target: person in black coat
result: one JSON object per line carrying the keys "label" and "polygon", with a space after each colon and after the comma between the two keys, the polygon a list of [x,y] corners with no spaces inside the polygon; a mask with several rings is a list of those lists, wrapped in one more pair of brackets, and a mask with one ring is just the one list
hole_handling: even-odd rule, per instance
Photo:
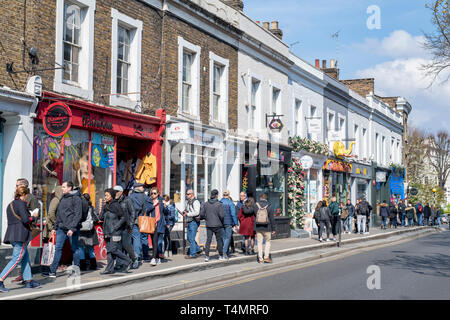
{"label": "person in black coat", "polygon": [[389,216],[389,207],[385,199],[382,204],[380,206],[380,215],[382,219],[382,224],[381,229],[386,229],[387,227],[387,219]]}
{"label": "person in black coat", "polygon": [[39,213],[35,210],[31,216],[27,206],[26,199],[30,192],[28,188],[23,186],[17,188],[15,195],[15,200],[10,203],[6,210],[7,215],[8,225],[4,240],[4,244],[11,244],[13,247],[13,251],[11,260],[2,271],[0,275],[0,292],[8,292],[3,283],[7,276],[21,263],[21,268],[23,279],[26,284],[26,288],[35,288],[40,287],[40,284],[32,280],[31,268],[27,246],[32,239],[32,234],[29,227],[31,223],[38,219]]}
{"label": "person in black coat", "polygon": [[427,226],[430,224],[430,218],[432,214],[431,208],[430,207],[428,203],[427,203],[424,208],[424,225]]}
{"label": "person in black coat", "polygon": [[[256,233],[257,240],[258,254],[258,263],[272,263],[272,259],[270,257],[271,238],[275,233],[275,224],[273,208],[268,201],[268,194],[264,193],[260,195],[260,201],[256,203],[258,209],[254,225],[254,229]],[[267,223],[262,223],[258,222],[259,210],[266,208],[268,216],[267,219]],[[263,257],[263,239],[266,241],[264,251],[264,260]]]}
{"label": "person in black coat", "polygon": [[396,206],[392,201],[389,206],[389,215],[390,223],[390,227],[391,229],[393,225],[396,229],[397,227],[397,218],[398,210]]}
{"label": "person in black coat", "polygon": [[100,219],[104,221],[103,226],[103,231],[105,239],[107,251],[107,265],[104,271],[99,274],[103,275],[115,273],[114,265],[116,258],[123,267],[119,272],[127,273],[132,264],[132,260],[122,252],[121,239],[123,230],[125,230],[127,226],[127,216],[125,215],[119,202],[115,199],[116,191],[112,189],[105,189],[105,204],[101,209]]}
{"label": "person in black coat", "polygon": [[[94,248],[94,246],[99,244],[97,232],[95,228],[95,224],[98,223],[99,219],[91,203],[89,194],[85,193],[82,196],[83,222],[87,221],[90,213],[90,220],[92,220],[92,225],[93,225],[91,230],[84,230],[80,229],[80,234],[78,240],[78,248],[80,259],[80,271],[86,271],[88,266],[87,262],[89,262],[89,270],[96,270],[97,266]],[[88,254],[88,258],[86,258],[86,250]]]}

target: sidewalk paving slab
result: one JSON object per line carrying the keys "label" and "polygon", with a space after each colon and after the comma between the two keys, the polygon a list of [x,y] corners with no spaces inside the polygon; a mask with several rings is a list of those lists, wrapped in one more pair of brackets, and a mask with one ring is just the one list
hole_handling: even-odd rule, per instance
{"label": "sidewalk paving slab", "polygon": [[[79,293],[84,291],[123,284],[139,283],[145,280],[155,279],[202,270],[208,270],[228,266],[256,261],[256,256],[246,256],[239,253],[234,254],[229,261],[218,261],[218,255],[213,252],[209,263],[205,263],[203,256],[196,259],[188,260],[181,255],[171,256],[163,263],[155,267],[145,263],[138,270],[130,270],[129,274],[99,275],[102,270],[83,272],[80,279],[68,277],[68,272],[58,273],[56,279],[46,278],[39,274],[34,275],[34,279],[42,284],[42,288],[32,289],[25,289],[22,285],[10,282],[14,279],[5,279],[5,285],[11,292],[0,294],[0,300],[31,299],[49,298],[69,294]],[[278,258],[305,252],[314,251],[338,246],[334,241],[319,243],[316,235],[311,238],[290,238],[273,240],[271,244],[272,258]],[[403,228],[383,230],[372,228],[370,234],[366,235],[354,234],[342,234],[342,249],[351,244],[387,238],[402,234],[412,236],[419,231],[426,231],[430,232],[437,231],[437,228],[429,227],[415,227]]]}

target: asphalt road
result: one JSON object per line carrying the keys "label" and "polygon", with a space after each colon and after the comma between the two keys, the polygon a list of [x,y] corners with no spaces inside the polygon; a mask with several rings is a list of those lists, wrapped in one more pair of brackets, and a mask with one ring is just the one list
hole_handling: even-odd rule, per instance
{"label": "asphalt road", "polygon": [[220,287],[219,286],[178,296],[174,294],[173,298],[187,300],[227,300],[231,298],[235,300],[269,300],[336,299],[351,300],[364,299],[387,300],[405,300],[412,299],[425,300],[450,299],[450,231],[445,231],[404,243],[385,247],[294,270],[270,275],[266,277],[256,277],[252,281],[238,282]]}

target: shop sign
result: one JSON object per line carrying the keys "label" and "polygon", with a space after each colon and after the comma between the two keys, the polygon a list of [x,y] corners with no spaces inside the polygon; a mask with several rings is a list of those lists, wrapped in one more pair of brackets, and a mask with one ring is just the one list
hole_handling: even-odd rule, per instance
{"label": "shop sign", "polygon": [[44,113],[43,118],[43,125],[45,130],[50,136],[57,137],[64,135],[70,128],[72,123],[72,113],[69,107],[65,104],[61,102],[56,102],[48,106]]}
{"label": "shop sign", "polygon": [[189,137],[189,123],[173,123],[168,125],[167,134],[167,139],[176,141],[188,139]]}
{"label": "shop sign", "polygon": [[154,131],[152,127],[144,127],[140,124],[135,124],[133,125],[134,131],[134,135],[137,136],[145,138],[152,138],[152,135]]}
{"label": "shop sign", "polygon": [[377,171],[376,174],[376,181],[377,183],[382,182],[386,182],[386,177],[387,173],[384,171]]}
{"label": "shop sign", "polygon": [[312,134],[313,133],[320,133],[321,131],[321,123],[322,119],[309,119],[308,122],[308,132]]}
{"label": "shop sign", "polygon": [[329,131],[328,134],[328,140],[331,141],[337,141],[341,140],[341,132],[339,131],[333,130],[335,131]]}
{"label": "shop sign", "polygon": [[313,164],[313,160],[311,156],[306,155],[302,157],[301,156],[300,161],[302,165],[303,169],[307,170],[311,168]]}
{"label": "shop sign", "polygon": [[343,172],[350,173],[352,170],[352,164],[337,160],[332,160],[330,159],[326,161],[323,167],[324,170],[327,170],[339,172]]}
{"label": "shop sign", "polygon": [[353,176],[364,177],[371,179],[371,168],[369,167],[353,164],[353,168],[352,173]]}
{"label": "shop sign", "polygon": [[112,131],[113,129],[113,125],[112,123],[105,120],[104,121],[103,115],[101,115],[97,118],[93,116],[88,112],[84,112],[82,116],[82,126],[85,127],[104,130],[108,130]]}
{"label": "shop sign", "polygon": [[283,125],[281,121],[281,119],[277,118],[273,118],[269,124],[269,128],[272,130],[276,130],[281,131],[283,127]]}

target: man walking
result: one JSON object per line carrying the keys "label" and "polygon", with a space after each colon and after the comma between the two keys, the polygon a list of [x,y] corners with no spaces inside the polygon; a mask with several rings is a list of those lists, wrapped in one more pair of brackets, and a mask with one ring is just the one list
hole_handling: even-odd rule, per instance
{"label": "man walking", "polygon": [[218,199],[219,191],[215,189],[211,191],[211,195],[209,200],[202,205],[200,212],[200,218],[206,220],[207,235],[207,239],[205,247],[205,262],[209,262],[209,252],[213,234],[215,235],[218,249],[220,255],[219,260],[225,260],[223,249],[223,236],[224,214],[224,207]]}
{"label": "man walking", "polygon": [[358,203],[357,216],[357,222],[360,235],[361,234],[366,234],[366,225],[367,217],[370,213],[371,207],[368,203],[364,198],[361,198],[359,204]]}
{"label": "man walking", "polygon": [[428,203],[427,203],[424,208],[423,212],[424,220],[424,224],[425,226],[429,226],[430,224],[430,218],[432,214],[431,209]]}
{"label": "man walking", "polygon": [[150,262],[149,250],[148,235],[147,233],[140,233],[139,228],[138,222],[139,217],[149,213],[145,213],[145,203],[147,196],[144,192],[144,185],[140,183],[135,183],[133,191],[129,197],[133,205],[135,213],[135,218],[133,226],[131,235],[132,239],[134,252],[139,261]]}
{"label": "man walking", "polygon": [[[258,263],[273,263],[270,257],[271,239],[272,235],[275,235],[275,223],[274,219],[273,208],[267,200],[269,196],[265,193],[260,195],[260,201],[256,203],[258,209],[254,225],[254,229],[256,233],[258,249]],[[263,240],[265,240],[264,259],[263,258]]]}
{"label": "man walking", "polygon": [[230,242],[232,236],[233,228],[238,225],[238,221],[236,215],[236,208],[233,202],[231,201],[228,190],[223,191],[223,197],[220,201],[224,208],[224,228],[223,243],[224,245],[223,250],[225,259],[228,259]]}
{"label": "man walking", "polygon": [[336,200],[336,196],[331,197],[331,204],[330,202],[329,208],[331,216],[332,231],[333,237],[333,241],[336,241],[336,237],[338,230],[337,228],[340,227],[340,214],[339,205]]}
{"label": "man walking", "polygon": [[[65,181],[62,185],[63,196],[60,201],[57,211],[56,222],[50,235],[56,234],[55,256],[52,264],[49,273],[44,273],[44,276],[55,278],[58,265],[62,256],[62,252],[64,244],[67,238],[69,239],[72,249],[74,265],[79,269],[80,263],[78,248],[78,239],[82,214],[82,202],[79,191],[73,191],[74,184],[70,181]],[[72,275],[76,271],[72,270]]]}
{"label": "man walking", "polygon": [[355,214],[355,208],[351,202],[351,200],[349,199],[347,199],[347,204],[346,204],[348,212],[347,225],[347,233],[350,234],[351,234],[353,227],[353,221]]}
{"label": "man walking", "polygon": [[[120,205],[124,213],[127,222],[126,227],[122,232],[122,237],[121,239],[122,247],[127,253],[131,259],[133,263],[131,268],[136,270],[139,266],[139,262],[133,247],[132,242],[131,235],[136,218],[134,206],[132,200],[127,197],[123,192],[123,186],[117,185],[112,189],[116,191],[116,198]],[[116,269],[121,269],[123,266],[117,266]]]}
{"label": "man walking", "polygon": [[186,198],[187,202],[185,211],[183,212],[183,216],[186,220],[187,232],[187,239],[190,243],[189,254],[184,257],[187,259],[197,258],[201,254],[201,249],[195,240],[200,223],[200,215],[201,205],[199,200],[195,198],[194,192],[192,189],[188,189],[186,194]]}
{"label": "man walking", "polygon": [[420,201],[419,203],[418,201],[418,205],[417,203],[416,208],[417,222],[419,226],[423,226],[423,206]]}

